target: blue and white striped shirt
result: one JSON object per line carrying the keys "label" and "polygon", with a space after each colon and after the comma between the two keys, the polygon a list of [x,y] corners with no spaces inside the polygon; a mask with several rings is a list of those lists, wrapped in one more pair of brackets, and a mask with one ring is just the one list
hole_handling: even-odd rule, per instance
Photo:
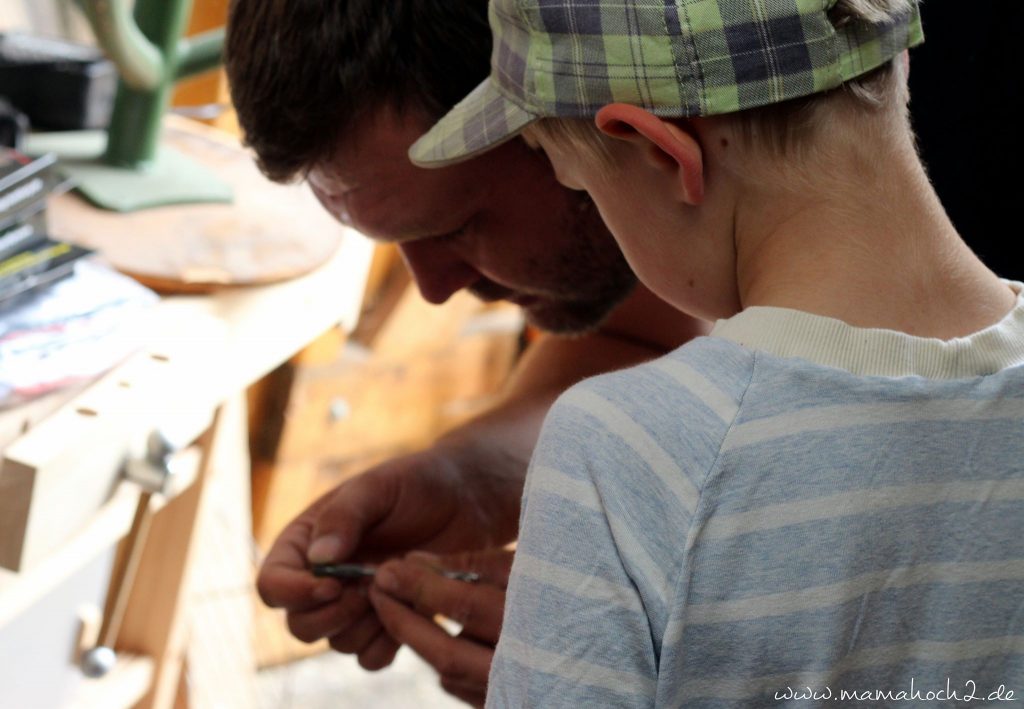
{"label": "blue and white striped shirt", "polygon": [[830,319],[777,308],[753,308],[717,325],[713,332],[650,364],[588,380],[565,393],[549,414],[528,475],[519,540],[501,636],[492,668],[488,706],[574,707],[981,706],[998,687],[1024,701],[1024,300],[1020,284],[1013,284],[1019,304],[1001,323],[968,337],[946,342],[854,327]]}

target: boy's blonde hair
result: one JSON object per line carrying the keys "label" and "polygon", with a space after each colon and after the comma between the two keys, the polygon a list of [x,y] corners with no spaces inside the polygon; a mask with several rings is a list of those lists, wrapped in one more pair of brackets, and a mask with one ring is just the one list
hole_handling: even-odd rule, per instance
{"label": "boy's blonde hair", "polygon": [[[771,157],[797,158],[807,153],[816,136],[834,127],[843,116],[866,117],[870,115],[889,114],[896,119],[889,122],[887,130],[903,130],[909,127],[907,77],[904,60],[896,58],[879,68],[845,83],[838,89],[715,118],[732,122],[736,133],[748,148],[763,151]],[[526,131],[589,156],[603,164],[609,161],[608,138],[598,130],[591,119],[544,118],[529,126]],[[852,22],[883,23],[912,9],[913,0],[839,0],[829,13],[836,28]]]}

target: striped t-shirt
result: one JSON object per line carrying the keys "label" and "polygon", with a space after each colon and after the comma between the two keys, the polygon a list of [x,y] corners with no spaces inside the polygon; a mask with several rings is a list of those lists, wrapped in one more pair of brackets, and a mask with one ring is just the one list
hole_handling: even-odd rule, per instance
{"label": "striped t-shirt", "polygon": [[1010,284],[1018,294],[1018,305],[1001,322],[969,337],[945,341],[852,327],[836,320],[778,308],[753,308],[717,325],[713,332],[652,363],[588,380],[565,393],[549,414],[528,475],[520,532],[502,632],[490,675],[489,707],[1024,706],[1024,299],[1020,284]]}

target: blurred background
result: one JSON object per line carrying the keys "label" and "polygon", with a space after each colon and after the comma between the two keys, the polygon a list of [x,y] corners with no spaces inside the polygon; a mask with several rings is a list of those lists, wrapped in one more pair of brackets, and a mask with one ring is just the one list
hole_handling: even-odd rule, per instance
{"label": "blurred background", "polygon": [[[72,0],[0,0],[0,97],[7,95],[8,141],[30,155],[0,183],[0,200],[40,178],[45,189],[31,212],[10,213],[11,234],[36,226],[32,252],[21,242],[2,257],[16,266],[46,248],[80,247],[84,266],[65,267],[48,286],[21,278],[18,298],[0,302],[0,493],[0,707],[117,707],[460,707],[438,687],[435,672],[406,650],[383,672],[371,674],[319,643],[305,646],[288,635],[283,616],[262,606],[253,590],[254,569],[281,528],[318,495],[379,461],[415,450],[493,401],[523,347],[523,323],[516,307],[483,304],[462,293],[440,308],[422,302],[393,249],[374,245],[329,220],[304,186],[272,186],[257,173],[239,138],[222,71],[211,71],[177,85],[159,140],[209,168],[230,188],[230,202],[113,212],[101,209],[63,183],[64,169],[78,158],[59,153],[55,165],[42,163],[49,146],[64,146],[53,119],[35,101],[58,106],[56,123],[68,120],[102,137],[115,73],[99,55],[89,24]],[[146,535],[135,534],[140,486],[124,477],[125,460],[166,472],[185,468],[175,490],[155,493]],[[124,597],[116,631],[117,665],[101,679],[86,678],[80,669],[84,653],[98,642],[116,595]],[[187,35],[224,25],[228,0],[194,0]],[[74,78],[76,95],[48,79],[26,80],[28,69]],[[99,105],[99,114],[67,116],[74,101]],[[151,451],[154,432],[174,441],[162,458]],[[134,583],[118,584],[125,567],[135,564]],[[85,307],[82,292],[111,294]]]}

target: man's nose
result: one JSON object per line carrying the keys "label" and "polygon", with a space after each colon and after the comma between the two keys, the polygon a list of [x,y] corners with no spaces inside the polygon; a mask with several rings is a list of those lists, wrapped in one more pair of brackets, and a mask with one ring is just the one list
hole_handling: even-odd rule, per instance
{"label": "man's nose", "polygon": [[478,281],[482,276],[474,267],[444,245],[432,243],[430,239],[399,244],[400,252],[424,299],[433,304],[441,304],[448,300],[454,293]]}

